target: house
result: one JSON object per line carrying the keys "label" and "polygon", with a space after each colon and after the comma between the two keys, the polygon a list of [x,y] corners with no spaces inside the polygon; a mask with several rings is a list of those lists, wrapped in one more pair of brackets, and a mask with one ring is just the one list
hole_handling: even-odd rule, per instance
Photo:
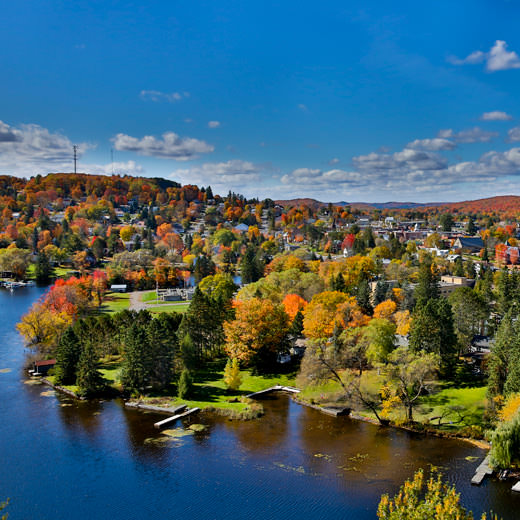
{"label": "house", "polygon": [[121,293],[125,293],[127,290],[127,284],[113,284],[112,286],[111,284],[110,290],[113,292]]}
{"label": "house", "polygon": [[476,253],[480,252],[480,250],[484,248],[484,244],[483,240],[479,237],[460,237],[455,240],[454,245],[454,249],[460,249],[466,253]]}

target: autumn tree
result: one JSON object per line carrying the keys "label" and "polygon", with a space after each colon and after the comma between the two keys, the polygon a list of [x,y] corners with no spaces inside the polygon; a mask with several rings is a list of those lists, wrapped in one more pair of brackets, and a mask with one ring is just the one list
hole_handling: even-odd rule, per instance
{"label": "autumn tree", "polygon": [[[414,474],[413,479],[406,481],[396,496],[392,498],[385,494],[381,498],[377,512],[378,520],[473,520],[474,516],[460,505],[460,495],[456,492],[455,487],[443,482],[440,473],[433,472],[425,485],[424,471],[420,469]],[[482,520],[486,520],[486,515],[482,515]]]}
{"label": "autumn tree", "polygon": [[224,330],[226,339],[225,350],[229,357],[238,359],[246,365],[262,367],[271,365],[275,360],[276,354],[285,348],[289,324],[288,317],[282,305],[274,304],[270,301],[255,298],[241,302],[235,302],[235,319],[224,323]]}
{"label": "autumn tree", "polygon": [[388,357],[388,363],[385,365],[384,370],[390,382],[394,384],[396,388],[396,394],[401,401],[406,413],[407,419],[413,422],[413,408],[417,403],[424,390],[426,389],[428,381],[434,378],[440,366],[440,356],[435,352],[426,353],[422,351],[416,353],[405,347],[397,347]]}
{"label": "autumn tree", "polygon": [[287,314],[292,322],[298,313],[304,311],[307,305],[307,301],[300,296],[296,294],[287,294],[284,299],[282,303]]}
{"label": "autumn tree", "polygon": [[224,381],[228,389],[234,391],[238,390],[242,383],[242,376],[241,376],[239,363],[237,357],[232,359],[228,359],[224,371]]}

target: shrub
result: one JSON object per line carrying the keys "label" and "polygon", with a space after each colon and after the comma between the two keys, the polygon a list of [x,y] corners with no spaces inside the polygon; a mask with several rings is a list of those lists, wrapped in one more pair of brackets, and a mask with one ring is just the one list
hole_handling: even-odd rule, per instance
{"label": "shrub", "polygon": [[187,399],[191,392],[193,388],[193,384],[192,379],[190,373],[187,369],[184,369],[181,374],[178,385],[178,397],[181,399]]}

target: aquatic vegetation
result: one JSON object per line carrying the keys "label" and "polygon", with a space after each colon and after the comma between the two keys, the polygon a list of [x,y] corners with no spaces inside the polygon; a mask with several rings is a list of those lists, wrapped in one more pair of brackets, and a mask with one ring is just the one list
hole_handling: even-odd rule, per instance
{"label": "aquatic vegetation", "polygon": [[12,369],[8,368],[2,368],[4,369],[0,369],[0,373],[8,373],[12,371]]}

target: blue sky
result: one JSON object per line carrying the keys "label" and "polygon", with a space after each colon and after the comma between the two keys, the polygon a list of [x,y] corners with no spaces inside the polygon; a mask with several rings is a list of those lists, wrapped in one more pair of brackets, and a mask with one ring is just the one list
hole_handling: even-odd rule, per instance
{"label": "blue sky", "polygon": [[0,173],[22,176],[72,169],[72,144],[80,145],[79,171],[168,177],[185,183],[211,185],[216,192],[238,191],[249,196],[284,198],[311,196],[325,201],[459,200],[503,194],[520,194],[520,34],[518,30],[520,8],[515,1],[401,2],[214,2],[31,1],[19,0],[3,5],[0,23],[1,58],[0,105]]}

